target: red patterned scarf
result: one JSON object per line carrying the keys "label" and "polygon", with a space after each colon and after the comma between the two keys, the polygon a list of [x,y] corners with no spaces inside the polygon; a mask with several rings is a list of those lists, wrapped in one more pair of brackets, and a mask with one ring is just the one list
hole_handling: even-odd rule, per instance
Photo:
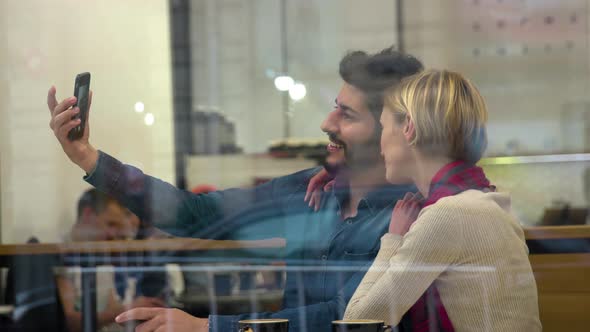
{"label": "red patterned scarf", "polygon": [[[441,198],[455,195],[470,189],[495,191],[495,187],[491,186],[489,181],[481,168],[462,161],[456,161],[446,165],[438,171],[432,179],[428,196],[423,204],[423,208],[436,203]],[[402,331],[407,332],[451,332],[455,330],[441,301],[439,293],[434,282],[409,310],[401,324]]]}

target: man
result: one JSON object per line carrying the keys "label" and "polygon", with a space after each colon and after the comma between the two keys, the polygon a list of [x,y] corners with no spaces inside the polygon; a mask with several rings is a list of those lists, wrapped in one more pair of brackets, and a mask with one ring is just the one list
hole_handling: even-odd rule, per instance
{"label": "man", "polygon": [[71,230],[70,237],[72,241],[96,241],[117,240],[134,239],[138,230],[140,222],[137,217],[113,198],[95,189],[89,189],[83,193],[78,202],[77,211],[77,219]]}
{"label": "man", "polygon": [[288,265],[303,266],[299,271],[288,270],[282,311],[271,313],[260,313],[231,316],[210,315],[208,319],[196,318],[175,309],[138,309],[119,315],[118,321],[133,319],[148,320],[137,328],[141,331],[154,331],[163,326],[175,331],[228,331],[237,330],[237,320],[249,318],[289,318],[291,331],[326,331],[331,329],[330,322],[341,317],[347,303],[363,275],[362,268],[373,260],[378,250],[380,237],[387,231],[393,203],[413,188],[386,184],[384,166],[379,150],[380,127],[378,121],[382,108],[382,91],[404,78],[421,70],[422,66],[418,60],[389,48],[373,55],[358,51],[347,55],[340,61],[340,74],[344,82],[335,102],[334,109],[320,127],[330,138],[326,168],[336,176],[336,187],[326,198],[317,214],[304,201],[307,184],[318,169],[311,169],[275,179],[253,189],[233,189],[201,195],[190,194],[143,173],[138,169],[122,163],[103,152],[98,152],[88,141],[88,124],[81,140],[68,141],[67,134],[78,123],[71,118],[77,111],[73,96],[57,103],[54,86],[49,90],[48,105],[53,116],[50,125],[68,157],[88,174],[84,180],[116,197],[145,222],[150,223],[174,235],[221,239],[257,239],[280,236],[288,239],[284,257]]}
{"label": "man", "polygon": [[[72,241],[100,241],[132,239],[136,236],[140,220],[113,198],[95,189],[85,191],[78,202],[77,213],[77,219],[71,230],[70,237]],[[140,296],[134,299],[126,299],[131,302],[125,306],[123,302],[128,285],[128,276],[124,273],[115,273],[111,267],[99,267],[97,277],[97,326],[106,330],[123,330],[122,328],[113,324],[115,317],[127,309],[134,307],[165,307],[165,302],[161,298]],[[81,296],[80,271],[76,268],[64,268],[59,270],[56,280],[60,297],[63,307],[67,326],[69,331],[81,331],[80,294]],[[133,278],[136,282],[141,276],[134,274]],[[160,288],[165,287],[165,280],[159,283]],[[135,290],[130,290],[134,293],[140,293]]]}

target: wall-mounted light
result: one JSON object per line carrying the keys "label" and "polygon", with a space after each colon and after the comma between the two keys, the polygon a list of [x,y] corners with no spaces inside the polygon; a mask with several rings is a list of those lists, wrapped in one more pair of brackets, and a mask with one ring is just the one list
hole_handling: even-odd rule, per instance
{"label": "wall-mounted light", "polygon": [[155,118],[153,114],[151,113],[147,113],[144,118],[144,121],[147,126],[150,126],[154,124],[155,120]]}
{"label": "wall-mounted light", "polygon": [[145,106],[143,102],[137,101],[134,106],[135,112],[140,113],[144,112]]}
{"label": "wall-mounted light", "polygon": [[292,100],[297,101],[301,100],[302,99],[306,96],[306,88],[304,84],[302,83],[296,83],[292,85],[292,86],[289,90],[289,95]]}
{"label": "wall-mounted light", "polygon": [[274,83],[277,90],[282,91],[289,91],[292,87],[294,84],[294,79],[289,76],[278,76],[274,79]]}

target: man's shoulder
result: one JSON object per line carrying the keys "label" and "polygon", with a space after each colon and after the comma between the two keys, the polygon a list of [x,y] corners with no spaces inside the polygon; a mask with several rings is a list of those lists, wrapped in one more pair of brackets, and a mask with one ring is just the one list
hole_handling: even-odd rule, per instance
{"label": "man's shoulder", "polygon": [[272,194],[275,200],[278,199],[285,201],[289,201],[293,199],[303,201],[303,197],[305,194],[310,179],[323,168],[320,167],[306,169],[290,174],[272,179],[271,182]]}
{"label": "man's shoulder", "polygon": [[311,178],[319,172],[323,168],[319,166],[317,167],[305,169],[288,175],[278,177],[273,180],[274,182],[283,186],[290,188],[302,186],[306,187]]}

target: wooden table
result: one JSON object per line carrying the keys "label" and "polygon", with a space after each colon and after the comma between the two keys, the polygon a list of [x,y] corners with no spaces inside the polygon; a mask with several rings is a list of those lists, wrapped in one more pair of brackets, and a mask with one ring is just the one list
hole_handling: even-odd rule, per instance
{"label": "wooden table", "polygon": [[[243,260],[255,263],[262,263],[276,260],[279,255],[278,251],[285,247],[285,239],[273,239],[257,241],[222,241],[195,239],[165,239],[163,240],[89,242],[78,243],[50,244],[0,245],[0,266],[9,266],[13,258],[21,256],[37,256],[59,258],[60,264],[68,266],[78,265],[89,268],[82,273],[82,314],[84,331],[95,331],[96,323],[96,294],[91,290],[95,289],[96,275],[91,268],[103,264],[140,266],[169,263],[193,263],[205,258],[210,262],[217,262],[222,259]],[[586,282],[590,276],[590,226],[546,226],[525,228],[525,237],[531,253],[530,259],[537,282],[539,293],[540,312],[545,331],[558,331],[564,326],[568,326],[571,331],[582,330],[590,325],[590,317],[586,317],[585,310],[590,304],[590,283]]]}
{"label": "wooden table", "polygon": [[590,225],[574,225],[570,226],[542,226],[525,228],[525,237],[529,248],[530,254],[557,254],[580,253],[590,253]]}
{"label": "wooden table", "polygon": [[97,322],[96,317],[96,266],[106,264],[122,266],[133,265],[131,266],[158,265],[168,263],[193,263],[203,259],[218,261],[222,259],[235,261],[236,260],[258,263],[276,259],[286,244],[285,240],[279,238],[255,241],[226,241],[179,238],[172,239],[127,241],[109,241],[83,242],[59,244],[34,244],[0,245],[0,267],[10,267],[13,261],[19,257],[46,257],[65,266],[83,266],[81,278],[82,284],[82,327],[85,332],[96,331]]}
{"label": "wooden table", "polygon": [[590,226],[585,225],[577,226],[545,226],[526,228],[525,235],[530,252],[529,257],[537,285],[539,301],[540,316],[544,331],[548,332],[569,331],[587,331],[590,324],[590,317],[587,312],[590,305]]}

